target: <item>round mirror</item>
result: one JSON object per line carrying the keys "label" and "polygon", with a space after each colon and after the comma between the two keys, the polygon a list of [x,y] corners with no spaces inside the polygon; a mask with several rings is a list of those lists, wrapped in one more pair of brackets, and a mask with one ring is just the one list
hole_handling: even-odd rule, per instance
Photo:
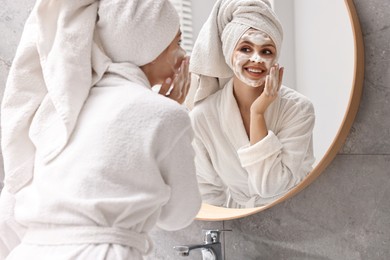
{"label": "round mirror", "polygon": [[[287,69],[282,83],[301,93],[310,99],[314,105],[316,116],[315,126],[313,131],[314,139],[313,143],[316,160],[313,166],[313,170],[296,186],[282,197],[264,206],[255,208],[239,209],[226,208],[214,206],[204,203],[197,217],[198,220],[216,221],[234,219],[250,215],[271,207],[293,196],[312,182],[326,168],[336,155],[347,137],[358,109],[362,89],[364,70],[363,42],[358,19],[352,0],[339,1],[333,0],[312,1],[308,0],[293,0],[289,1],[275,0],[271,2],[275,11],[282,23],[284,30],[284,36],[282,52],[279,63]],[[193,13],[194,36],[196,37],[202,24],[207,18],[208,12],[204,12],[206,7],[211,11],[214,1],[192,1]]]}

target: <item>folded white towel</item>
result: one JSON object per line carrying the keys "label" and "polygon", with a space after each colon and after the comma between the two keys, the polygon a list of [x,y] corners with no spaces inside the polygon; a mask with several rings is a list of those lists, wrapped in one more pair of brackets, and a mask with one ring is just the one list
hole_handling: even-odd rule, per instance
{"label": "folded white towel", "polygon": [[270,4],[267,0],[218,0],[215,4],[208,19],[205,23],[200,31],[191,55],[190,72],[199,76],[198,80],[192,81],[197,89],[194,99],[195,103],[218,91],[234,74],[231,68],[231,59],[233,51],[238,41],[245,31],[252,28],[262,31],[269,35],[276,45],[277,50],[281,50],[282,36],[283,34],[282,27],[276,15],[273,11]]}

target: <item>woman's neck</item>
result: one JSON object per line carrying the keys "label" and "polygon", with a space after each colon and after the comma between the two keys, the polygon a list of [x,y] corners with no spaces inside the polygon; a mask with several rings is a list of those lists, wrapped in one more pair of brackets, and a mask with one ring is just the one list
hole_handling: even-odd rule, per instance
{"label": "woman's neck", "polygon": [[261,94],[263,92],[264,86],[259,87],[255,87],[247,86],[247,85],[243,83],[235,77],[234,76],[233,83],[233,93],[237,103],[241,116],[245,130],[249,139],[250,135],[250,110],[253,103]]}

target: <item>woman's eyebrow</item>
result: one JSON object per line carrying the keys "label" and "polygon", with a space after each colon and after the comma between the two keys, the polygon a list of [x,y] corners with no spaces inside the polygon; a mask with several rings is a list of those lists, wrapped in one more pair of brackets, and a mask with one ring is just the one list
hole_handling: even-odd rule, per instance
{"label": "woman's eyebrow", "polygon": [[266,44],[261,46],[266,47],[272,47],[276,49],[275,45],[273,44]]}
{"label": "woman's eyebrow", "polygon": [[[239,46],[247,44],[248,45],[249,45],[253,46],[254,44],[253,42],[247,41],[246,40],[241,42],[240,41]],[[276,48],[274,44],[269,43],[269,44],[260,45],[263,47],[271,47]]]}
{"label": "woman's eyebrow", "polygon": [[253,43],[249,41],[243,41],[239,43],[240,45],[244,44],[253,45]]}

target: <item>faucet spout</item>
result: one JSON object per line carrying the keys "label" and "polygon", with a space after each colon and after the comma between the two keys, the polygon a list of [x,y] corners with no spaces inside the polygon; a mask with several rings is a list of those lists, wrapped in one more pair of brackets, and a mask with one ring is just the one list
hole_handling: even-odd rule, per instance
{"label": "faucet spout", "polygon": [[195,249],[201,249],[203,255],[209,255],[213,256],[213,259],[218,260],[222,260],[221,245],[220,241],[216,243],[210,244],[200,244],[190,245],[174,246],[174,248],[178,253],[181,256],[189,256],[190,251],[194,250]]}
{"label": "faucet spout", "polygon": [[188,256],[191,250],[192,250],[204,247],[206,245],[200,244],[198,245],[188,245],[174,246],[174,250],[178,251],[178,254],[181,256]]}
{"label": "faucet spout", "polygon": [[223,260],[222,259],[222,251],[220,239],[220,233],[223,231],[232,231],[230,230],[205,230],[205,234],[203,244],[188,245],[174,246],[174,248],[178,253],[181,256],[188,256],[191,250],[198,249],[200,248],[202,251],[203,259]]}

